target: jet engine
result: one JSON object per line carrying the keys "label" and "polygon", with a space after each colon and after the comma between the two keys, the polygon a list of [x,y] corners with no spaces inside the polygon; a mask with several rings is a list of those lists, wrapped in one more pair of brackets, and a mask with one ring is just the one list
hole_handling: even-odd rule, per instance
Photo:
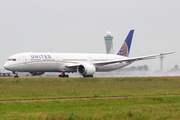
{"label": "jet engine", "polygon": [[46,72],[30,72],[30,73],[32,76],[41,75],[45,73]]}
{"label": "jet engine", "polygon": [[93,75],[96,71],[96,70],[95,66],[87,63],[86,63],[79,65],[77,68],[77,72],[83,76],[86,77],[93,77]]}

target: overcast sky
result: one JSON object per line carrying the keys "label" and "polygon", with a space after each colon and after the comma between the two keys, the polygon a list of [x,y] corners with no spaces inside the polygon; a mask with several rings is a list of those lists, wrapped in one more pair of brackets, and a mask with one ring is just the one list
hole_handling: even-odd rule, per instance
{"label": "overcast sky", "polygon": [[[0,56],[0,68],[2,68],[6,60],[13,54],[23,52],[49,52],[94,53],[105,53],[104,37],[107,31],[111,31],[113,37],[114,49],[115,53],[117,52],[130,30],[135,29],[129,57],[133,57],[158,53],[176,51],[176,53],[165,57],[164,62],[164,71],[173,68],[175,64],[180,65],[180,0],[106,0],[28,0],[0,0],[0,35],[1,47]],[[141,61],[131,64],[131,66],[142,65],[147,64],[151,70],[155,71],[160,69],[160,61],[159,58],[154,60]]]}

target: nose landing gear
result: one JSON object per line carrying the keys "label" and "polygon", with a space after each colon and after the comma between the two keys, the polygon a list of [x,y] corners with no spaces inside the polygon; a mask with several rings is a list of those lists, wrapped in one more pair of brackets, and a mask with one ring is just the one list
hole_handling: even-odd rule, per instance
{"label": "nose landing gear", "polygon": [[13,70],[13,74],[15,74],[14,78],[19,78],[17,70],[16,72],[14,71]]}
{"label": "nose landing gear", "polygon": [[64,73],[66,72],[60,72],[62,73],[58,76],[61,77],[68,77],[70,76]]}

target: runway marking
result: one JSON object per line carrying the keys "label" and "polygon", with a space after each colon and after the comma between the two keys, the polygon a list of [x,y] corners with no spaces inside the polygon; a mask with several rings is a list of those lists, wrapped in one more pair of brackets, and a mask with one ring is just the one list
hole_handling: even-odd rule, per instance
{"label": "runway marking", "polygon": [[156,95],[152,96],[130,96],[116,97],[100,97],[86,98],[69,98],[55,99],[47,99],[33,100],[0,100],[0,103],[13,102],[41,102],[56,101],[70,101],[81,100],[85,100],[100,99],[117,99],[132,98],[144,98],[148,97],[146,98],[155,97],[178,97],[179,96],[180,98],[180,95]]}

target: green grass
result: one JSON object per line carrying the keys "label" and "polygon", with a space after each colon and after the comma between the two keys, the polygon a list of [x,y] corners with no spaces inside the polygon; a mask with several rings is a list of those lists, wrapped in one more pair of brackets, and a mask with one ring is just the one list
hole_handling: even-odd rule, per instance
{"label": "green grass", "polygon": [[175,95],[180,94],[180,77],[127,77],[125,78],[14,78],[0,78],[0,100],[4,100],[25,99],[33,99],[56,98],[68,98],[89,97],[94,97],[117,96],[135,96],[158,95]]}
{"label": "green grass", "polygon": [[100,120],[104,119],[113,120],[117,119],[138,120],[152,120],[157,119],[161,120],[170,119],[179,119],[180,117],[180,97],[154,97],[152,98],[134,98],[112,99],[103,99],[99,100],[95,99],[91,100],[64,101],[39,102],[20,102],[4,103],[0,103],[0,118],[3,120],[16,119],[16,120],[20,119],[29,120],[27,119],[34,120],[54,120],[58,119],[75,120],[81,119],[88,120]]}
{"label": "green grass", "polygon": [[[16,102],[0,103],[0,119],[5,120],[13,119],[17,120],[21,119],[28,120],[54,120],[58,119],[75,120],[81,119],[90,120],[97,120],[108,119],[112,120],[116,119],[139,120],[152,120],[157,119],[161,120],[168,119],[180,119],[180,97],[136,97],[134,98],[110,99],[91,99],[87,100],[65,101],[37,102]],[[15,78],[0,78],[0,100],[8,100],[31,99],[58,98],[72,98],[87,97],[91,98],[95,97],[116,96],[135,96],[168,95],[180,95],[180,77],[127,77],[125,78]]]}

